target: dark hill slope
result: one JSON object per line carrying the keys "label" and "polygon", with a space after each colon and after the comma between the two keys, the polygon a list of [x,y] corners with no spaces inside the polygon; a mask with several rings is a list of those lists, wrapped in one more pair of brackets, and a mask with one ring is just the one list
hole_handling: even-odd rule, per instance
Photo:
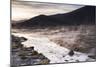
{"label": "dark hill slope", "polygon": [[87,6],[83,7],[74,11],[68,13],[60,14],[52,15],[48,16],[44,15],[40,15],[25,21],[20,23],[12,24],[12,26],[21,27],[26,27],[27,29],[27,27],[42,26],[48,26],[63,25],[74,25],[87,24],[85,25],[91,24],[95,24],[96,22],[95,23],[96,12],[95,14],[96,10],[96,7],[94,6]]}

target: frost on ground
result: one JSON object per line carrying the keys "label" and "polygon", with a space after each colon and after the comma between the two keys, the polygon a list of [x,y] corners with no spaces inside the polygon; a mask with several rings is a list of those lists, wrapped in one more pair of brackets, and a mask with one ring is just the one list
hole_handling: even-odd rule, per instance
{"label": "frost on ground", "polygon": [[35,50],[39,52],[40,53],[41,53],[45,56],[50,60],[50,63],[57,63],[72,62],[79,62],[82,61],[80,62],[90,61],[94,61],[96,60],[89,57],[88,56],[86,53],[83,53],[74,51],[74,55],[72,56],[69,55],[70,50],[64,47],[63,47],[52,41],[47,37],[45,36],[41,36],[37,34],[35,35],[31,33],[32,34],[25,33],[27,34],[23,33],[13,33],[11,34],[15,35],[19,37],[23,37],[22,36],[28,39],[27,41],[21,43],[24,44],[25,48],[26,47],[34,46]]}

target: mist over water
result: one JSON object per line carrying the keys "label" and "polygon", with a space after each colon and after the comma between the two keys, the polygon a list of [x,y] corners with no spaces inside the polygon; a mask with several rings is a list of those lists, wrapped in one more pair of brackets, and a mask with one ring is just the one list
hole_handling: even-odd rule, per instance
{"label": "mist over water", "polygon": [[[34,2],[27,2],[17,1],[13,1],[12,4],[12,21],[14,21],[10,24],[12,24],[12,29],[11,29],[13,37],[15,40],[15,42],[14,43],[12,39],[13,44],[10,44],[14,47],[12,47],[13,51],[11,52],[15,53],[12,55],[13,59],[16,62],[12,62],[15,64],[22,65],[24,61],[24,65],[31,64],[36,64],[34,63],[41,64],[57,63],[61,63],[78,62],[82,62],[95,61],[96,55],[95,56],[96,46],[96,38],[95,14],[95,6],[87,6],[79,5],[61,4],[48,3]],[[36,53],[34,56],[34,52],[28,52],[29,51],[33,51],[29,48],[32,47],[33,47],[35,51],[36,51],[46,57],[45,59],[42,56],[42,61],[36,60],[40,58],[38,54]],[[17,59],[19,58],[17,57],[19,53],[23,55],[21,56],[19,56],[20,59],[22,57],[18,62]],[[21,38],[27,41],[21,41]],[[25,51],[26,51],[25,53],[22,49],[23,47]],[[12,23],[15,22],[18,21],[18,23]],[[25,60],[23,60],[24,57],[24,59],[27,59]],[[45,60],[45,63],[44,62],[43,60]],[[29,61],[28,58],[30,59]],[[20,23],[19,21],[20,19]],[[17,40],[17,44],[16,42]],[[20,41],[20,45],[19,43]],[[18,51],[19,49],[20,51]],[[32,53],[32,55],[30,54]],[[35,55],[35,59],[34,57]],[[84,8],[81,8],[82,7]],[[20,49],[21,47],[21,50]],[[14,52],[15,51],[17,52]],[[30,61],[31,60],[33,61]],[[43,63],[40,63],[41,62]]]}

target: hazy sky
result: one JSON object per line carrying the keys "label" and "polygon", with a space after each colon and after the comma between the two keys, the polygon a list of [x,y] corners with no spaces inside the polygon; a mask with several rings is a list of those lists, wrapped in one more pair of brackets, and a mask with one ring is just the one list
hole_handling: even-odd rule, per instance
{"label": "hazy sky", "polygon": [[21,1],[16,1],[18,2],[13,1],[12,4],[12,20],[18,20],[29,19],[29,18],[37,16],[41,14],[47,15],[51,15],[61,13],[66,13],[72,11],[81,7],[84,7],[81,5],[77,5],[63,4],[48,3],[34,2],[35,1],[31,2],[27,2],[23,1],[25,2]]}

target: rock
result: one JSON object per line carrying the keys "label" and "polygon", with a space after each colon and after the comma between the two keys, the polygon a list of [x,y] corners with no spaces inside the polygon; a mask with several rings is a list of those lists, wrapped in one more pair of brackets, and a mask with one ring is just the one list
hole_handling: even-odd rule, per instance
{"label": "rock", "polygon": [[12,36],[12,42],[19,43],[21,43],[20,38],[13,35]]}
{"label": "rock", "polygon": [[33,54],[32,59],[38,59],[39,58],[38,55],[34,55]]}
{"label": "rock", "polygon": [[12,47],[11,45],[12,49],[14,49],[18,48],[18,45],[14,42],[12,42]]}
{"label": "rock", "polygon": [[74,55],[74,51],[73,50],[69,50],[71,51],[68,53],[68,55],[73,56]]}
{"label": "rock", "polygon": [[80,49],[76,47],[74,49],[75,51],[79,51]]}
{"label": "rock", "polygon": [[47,59],[46,59],[44,59],[40,61],[39,64],[47,64],[51,61]]}
{"label": "rock", "polygon": [[19,54],[19,56],[26,56],[27,54],[28,53],[24,51],[20,51]]}
{"label": "rock", "polygon": [[32,54],[33,55],[37,55],[39,53],[37,51],[33,51]]}
{"label": "rock", "polygon": [[93,58],[91,59],[96,59],[96,56],[94,55],[90,55],[87,57]]}
{"label": "rock", "polygon": [[81,62],[78,60],[76,60],[76,62]]}
{"label": "rock", "polygon": [[20,37],[22,43],[23,42],[27,40],[27,39],[23,37]]}
{"label": "rock", "polygon": [[38,54],[39,57],[37,58],[42,59],[46,59],[45,55],[44,57],[42,53]]}
{"label": "rock", "polygon": [[30,50],[34,50],[34,47],[33,46],[28,48],[32,49]]}
{"label": "rock", "polygon": [[27,59],[27,57],[25,56],[21,56],[19,57],[23,60]]}
{"label": "rock", "polygon": [[[16,66],[23,66],[23,65],[33,65],[33,64],[48,64],[51,61],[47,58],[43,54],[39,53],[36,51],[34,49],[33,45],[32,47],[24,47],[24,44],[21,44],[21,42],[28,40],[25,38],[24,37],[16,37],[16,36],[12,35],[12,45],[11,45],[12,47],[11,47],[12,48],[11,51],[12,53],[11,53],[12,54],[11,56],[12,56],[11,59],[14,60],[12,61],[12,66],[16,67]],[[14,62],[13,62],[14,61]]]}
{"label": "rock", "polygon": [[24,51],[28,51],[26,52],[30,51],[29,52],[33,50],[27,47],[25,47],[21,49]]}

